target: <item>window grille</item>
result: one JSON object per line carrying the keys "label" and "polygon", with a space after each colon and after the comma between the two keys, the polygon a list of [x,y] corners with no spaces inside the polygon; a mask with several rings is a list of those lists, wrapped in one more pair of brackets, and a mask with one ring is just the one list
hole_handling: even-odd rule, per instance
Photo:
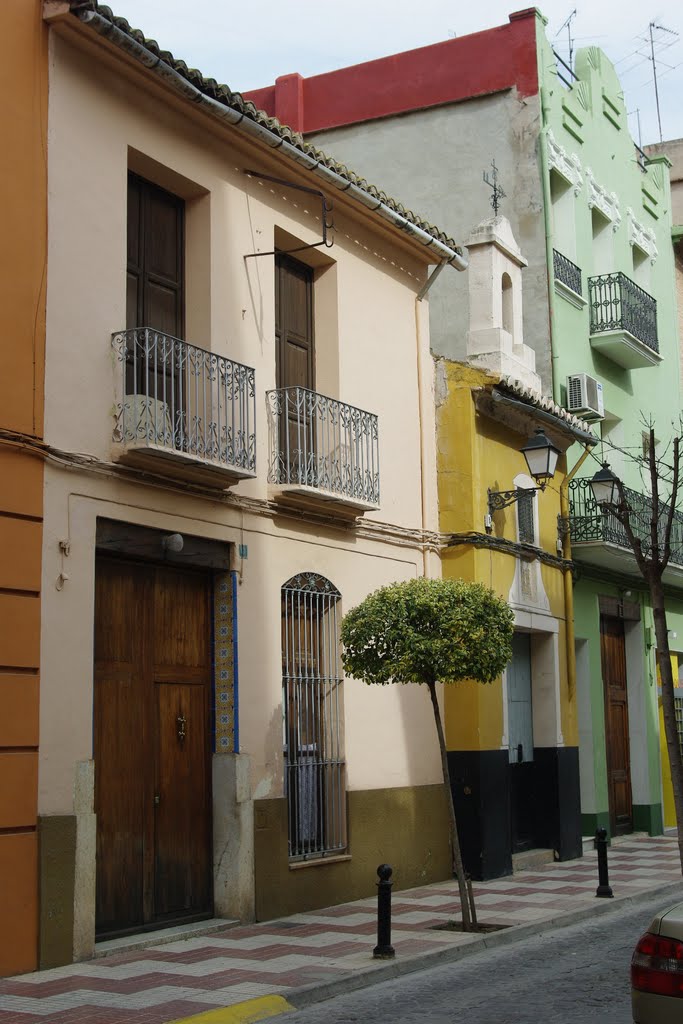
{"label": "window grille", "polygon": [[341,594],[327,579],[315,573],[302,573],[289,580],[282,588],[283,741],[284,745],[286,795],[288,802],[288,830],[289,856],[293,859],[319,858],[346,850],[345,762],[343,756],[343,700],[339,648],[337,610]]}
{"label": "window grille", "polygon": [[679,745],[683,754],[683,696],[675,695],[675,708],[676,722],[679,741]]}
{"label": "window grille", "polygon": [[517,505],[518,529],[519,541],[533,544],[535,540],[534,507],[535,492],[527,493],[521,493]]}

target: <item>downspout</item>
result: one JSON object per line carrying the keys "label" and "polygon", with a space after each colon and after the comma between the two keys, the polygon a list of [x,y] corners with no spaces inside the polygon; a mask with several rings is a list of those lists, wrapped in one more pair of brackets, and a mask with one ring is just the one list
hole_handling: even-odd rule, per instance
{"label": "downspout", "polygon": [[[565,567],[563,577],[564,600],[565,606],[565,627],[568,701],[574,700],[576,692],[576,662],[573,593],[573,585],[571,568]],[[568,493],[570,483],[576,473],[590,453],[592,446],[586,445],[582,454],[572,469],[565,477],[560,486],[560,511],[561,521],[565,526],[562,539],[563,549],[563,557],[569,562],[571,558],[571,552],[570,533],[568,525],[570,512]]]}
{"label": "downspout", "polygon": [[546,138],[548,127],[548,102],[546,89],[542,86],[540,91],[541,103],[542,128],[539,138],[542,184],[547,277],[548,289],[549,331],[553,399],[556,403],[561,404],[558,357],[554,346],[555,313],[555,302],[552,218],[550,196],[550,174]]}
{"label": "downspout", "polygon": [[423,576],[428,577],[428,559],[425,539],[427,522],[426,493],[427,482],[426,477],[424,442],[423,401],[421,357],[422,340],[420,326],[420,306],[425,288],[416,296],[414,303],[415,333],[416,339],[416,355],[418,402],[418,418],[420,457],[421,526],[422,530],[422,542]]}
{"label": "downspout", "polygon": [[435,267],[417,294],[414,305],[416,344],[417,380],[418,396],[418,416],[420,455],[421,518],[421,522],[423,538],[423,576],[428,577],[428,557],[424,537],[427,531],[427,485],[425,460],[422,374],[421,361],[422,339],[420,328],[420,319],[419,306],[447,264],[445,261]]}
{"label": "downspout", "polygon": [[71,12],[83,23],[87,24],[156,75],[185,99],[207,109],[213,116],[238,128],[243,132],[256,138],[270,148],[282,151],[287,157],[326,181],[419,242],[435,256],[434,263],[447,263],[462,271],[467,270],[468,260],[466,250],[450,247],[430,233],[414,224],[386,204],[335,171],[280,137],[276,133],[229,106],[216,100],[199,90],[168,64],[96,11],[85,9]]}

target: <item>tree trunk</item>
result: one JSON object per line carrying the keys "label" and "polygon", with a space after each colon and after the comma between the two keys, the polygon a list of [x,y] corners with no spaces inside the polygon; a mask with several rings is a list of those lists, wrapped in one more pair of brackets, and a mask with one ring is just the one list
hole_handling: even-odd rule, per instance
{"label": "tree trunk", "polygon": [[683,873],[683,765],[676,721],[674,688],[669,646],[665,606],[661,577],[651,574],[649,582],[652,602],[660,672],[665,735],[670,765],[678,835],[679,854]]}
{"label": "tree trunk", "polygon": [[446,789],[448,802],[453,863],[453,867],[458,883],[462,916],[463,930],[467,932],[472,930],[472,919],[474,906],[470,907],[469,896],[467,888],[459,841],[455,811],[453,800],[445,740],[436,691],[436,686],[435,682],[428,682],[428,686],[434,714],[440,750],[444,783]]}

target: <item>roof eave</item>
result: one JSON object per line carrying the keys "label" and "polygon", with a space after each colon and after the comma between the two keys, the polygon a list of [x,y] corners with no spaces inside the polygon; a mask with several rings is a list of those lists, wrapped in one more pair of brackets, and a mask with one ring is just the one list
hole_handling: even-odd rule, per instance
{"label": "roof eave", "polygon": [[[442,234],[438,235],[409,215],[410,211],[402,212],[354,180],[355,175],[347,177],[328,165],[326,155],[301,140],[300,147],[287,140],[295,135],[290,130],[264,115],[269,124],[265,124],[250,115],[252,107],[255,116],[259,113],[254,106],[241,100],[242,110],[226,101],[218,100],[194,84],[163,58],[162,53],[155,53],[131,32],[126,32],[115,23],[114,16],[106,17],[88,0],[45,0],[43,17],[49,22],[60,20],[68,13],[82,24],[108,41],[162,81],[184,100],[195,104],[221,122],[226,123],[270,148],[281,152],[286,158],[350,197],[353,201],[381,218],[428,252],[430,262],[450,265],[463,272],[469,266],[467,250]],[[202,76],[193,72],[204,83]]]}

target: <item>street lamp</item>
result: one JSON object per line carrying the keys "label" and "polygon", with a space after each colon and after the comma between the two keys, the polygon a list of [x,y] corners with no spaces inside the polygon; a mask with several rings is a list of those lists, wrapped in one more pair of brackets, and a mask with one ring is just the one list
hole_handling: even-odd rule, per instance
{"label": "street lamp", "polygon": [[520,450],[525,458],[530,475],[535,479],[538,485],[536,488],[517,488],[506,491],[496,491],[488,490],[488,513],[486,528],[490,531],[490,518],[494,512],[501,510],[518,501],[525,494],[531,493],[537,490],[544,490],[549,480],[554,476],[560,451],[547,437],[540,426],[535,433]]}
{"label": "street lamp", "polygon": [[597,471],[593,478],[591,479],[590,484],[594,499],[599,508],[604,512],[608,511],[608,506],[615,506],[620,504],[619,480],[612,471],[607,462],[604,462],[601,469]]}

